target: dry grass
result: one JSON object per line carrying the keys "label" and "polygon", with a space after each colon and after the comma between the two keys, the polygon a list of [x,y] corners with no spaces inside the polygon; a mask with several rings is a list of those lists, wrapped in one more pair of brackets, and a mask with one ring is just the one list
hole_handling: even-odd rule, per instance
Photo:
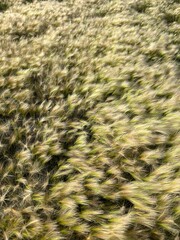
{"label": "dry grass", "polygon": [[180,9],[179,0],[136,0],[64,0],[59,1],[1,0],[0,5],[0,210],[0,239],[5,240],[118,240],[178,240],[180,217],[180,161],[180,137],[179,133],[180,121],[179,69]]}

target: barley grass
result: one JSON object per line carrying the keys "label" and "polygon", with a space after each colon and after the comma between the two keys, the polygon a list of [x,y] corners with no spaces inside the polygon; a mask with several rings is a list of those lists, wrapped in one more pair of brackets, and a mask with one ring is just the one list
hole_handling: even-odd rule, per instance
{"label": "barley grass", "polygon": [[46,1],[30,0],[0,0],[0,239],[5,240],[157,240],[178,240],[180,220],[180,133],[179,56],[180,34],[180,0],[50,0]]}

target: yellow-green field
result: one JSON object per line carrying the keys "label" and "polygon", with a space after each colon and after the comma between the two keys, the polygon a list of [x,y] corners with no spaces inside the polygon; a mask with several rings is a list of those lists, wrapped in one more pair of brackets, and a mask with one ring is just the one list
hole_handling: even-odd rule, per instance
{"label": "yellow-green field", "polygon": [[180,41],[180,0],[50,0],[46,1],[20,0],[0,0],[0,240],[150,240],[179,240],[180,210],[180,90],[179,82],[180,70],[180,55],[179,51]]}

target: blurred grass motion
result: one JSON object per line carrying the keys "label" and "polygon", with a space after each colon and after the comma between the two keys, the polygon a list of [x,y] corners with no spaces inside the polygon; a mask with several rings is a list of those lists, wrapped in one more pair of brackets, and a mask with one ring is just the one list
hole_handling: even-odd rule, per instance
{"label": "blurred grass motion", "polygon": [[178,240],[180,220],[180,133],[179,56],[180,36],[180,0],[64,0],[59,1],[1,0],[0,5],[0,209],[0,239],[5,240],[100,240]]}

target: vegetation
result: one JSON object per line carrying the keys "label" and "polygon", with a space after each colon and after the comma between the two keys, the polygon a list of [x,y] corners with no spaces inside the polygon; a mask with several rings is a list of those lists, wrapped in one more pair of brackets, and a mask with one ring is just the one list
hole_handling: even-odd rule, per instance
{"label": "vegetation", "polygon": [[49,0],[45,1],[31,0],[0,0],[0,7],[0,209],[0,239],[5,240],[158,240],[178,240],[180,220],[180,138],[179,53],[179,45],[180,9],[179,0],[73,0]]}

